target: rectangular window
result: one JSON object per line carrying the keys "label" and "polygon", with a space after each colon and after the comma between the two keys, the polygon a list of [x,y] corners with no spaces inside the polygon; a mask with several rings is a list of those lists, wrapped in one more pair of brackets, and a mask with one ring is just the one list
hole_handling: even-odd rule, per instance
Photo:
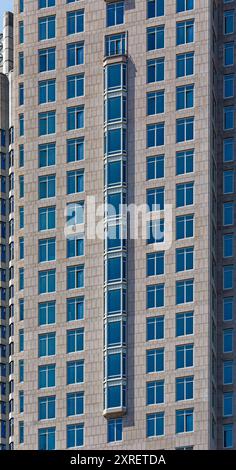
{"label": "rectangular window", "polygon": [[234,161],[234,138],[231,137],[223,140],[223,161],[227,163],[227,162],[231,162]]}
{"label": "rectangular window", "polygon": [[67,353],[71,353],[83,351],[84,347],[84,329],[82,328],[77,328],[79,329],[67,330]]}
{"label": "rectangular window", "polygon": [[84,43],[82,42],[75,42],[77,43],[67,44],[67,67],[76,66],[80,65],[84,63]]}
{"label": "rectangular window", "polygon": [[191,85],[187,85],[179,87],[176,88],[176,110],[180,110],[194,107],[194,86],[192,83]]}
{"label": "rectangular window", "polygon": [[194,348],[193,344],[188,344],[184,345],[176,346],[176,369],[191,367],[193,367],[193,348]]}
{"label": "rectangular window", "polygon": [[82,360],[79,360],[75,361],[67,362],[67,384],[83,383],[84,381],[84,361]]}
{"label": "rectangular window", "polygon": [[56,179],[55,175],[45,175],[47,176],[43,176],[39,177],[38,185],[39,189],[39,199],[43,199],[48,198],[55,197],[56,193]]}
{"label": "rectangular window", "polygon": [[39,326],[54,324],[56,320],[56,302],[54,301],[51,301],[47,302],[39,303],[38,308],[38,322]]}
{"label": "rectangular window", "polygon": [[71,448],[82,447],[84,444],[84,424],[82,423],[78,424],[67,425],[67,448]]}
{"label": "rectangular window", "polygon": [[148,190],[147,191],[147,205],[150,212],[155,212],[159,210],[164,210],[164,201],[165,191],[164,193],[165,188],[163,187],[159,187],[161,188],[156,188]]}
{"label": "rectangular window", "polygon": [[182,304],[185,303],[193,302],[194,294],[194,283],[193,279],[187,279],[189,280],[177,281],[176,284],[176,305]]}
{"label": "rectangular window", "polygon": [[107,439],[108,443],[122,441],[123,435],[123,423],[122,418],[116,418],[114,419],[108,419],[107,424]]}
{"label": "rectangular window", "polygon": [[178,54],[176,57],[176,78],[178,78],[193,75],[194,73],[194,52],[187,52],[189,53]]}
{"label": "rectangular window", "polygon": [[120,33],[122,34],[117,34],[105,37],[105,55],[109,57],[109,56],[124,55],[127,53],[126,46],[126,37],[125,33]]}
{"label": "rectangular window", "polygon": [[233,330],[231,329],[226,329],[224,330],[223,331],[223,353],[232,353],[233,351]]}
{"label": "rectangular window", "polygon": [[148,414],[146,420],[147,420],[146,425],[146,436],[149,438],[153,437],[162,436],[164,435],[164,412],[158,412],[160,413],[156,413]]}
{"label": "rectangular window", "polygon": [[194,117],[188,117],[190,118],[185,118],[177,119],[176,122],[176,143],[178,143],[193,140],[194,138]]}
{"label": "rectangular window", "polygon": [[[45,8],[52,7],[56,5],[56,0],[39,0],[38,3],[39,3],[38,8],[40,9]],[[68,1],[67,3],[69,3]]]}
{"label": "rectangular window", "polygon": [[164,284],[156,284],[158,285],[153,285],[147,286],[147,308],[154,308],[163,307],[164,305]]}
{"label": "rectangular window", "polygon": [[223,394],[223,417],[226,417],[233,416],[233,392],[227,392]]}
{"label": "rectangular window", "polygon": [[39,253],[38,257],[38,261],[39,263],[53,261],[56,259],[56,239],[54,238],[50,238],[46,239],[43,239],[38,241],[38,253]]}
{"label": "rectangular window", "polygon": [[44,207],[39,209],[38,216],[38,225],[39,231],[48,230],[54,229],[56,226],[56,210],[55,206],[51,206],[53,207]]}
{"label": "rectangular window", "polygon": [[233,424],[226,424],[224,425],[223,426],[223,448],[233,448]]}
{"label": "rectangular window", "polygon": [[84,31],[84,10],[80,10],[69,12],[67,12],[67,35],[70,35],[79,33]]}
{"label": "rectangular window", "polygon": [[147,114],[150,115],[154,115],[162,113],[164,113],[164,90],[160,90],[162,91],[158,91],[150,93],[147,94]]}
{"label": "rectangular window", "polygon": [[67,172],[67,194],[71,194],[80,193],[84,191],[84,171],[83,169],[81,170],[76,170]]}
{"label": "rectangular window", "polygon": [[119,25],[124,23],[124,1],[118,1],[120,2],[116,2],[108,3],[106,7],[106,26],[109,27]]}
{"label": "rectangular window", "polygon": [[38,430],[38,449],[41,450],[55,450],[56,436],[56,428],[54,427],[49,427],[47,428],[43,428]]}
{"label": "rectangular window", "polygon": [[49,396],[45,397],[40,397],[38,400],[38,420],[52,419],[56,417],[56,397],[54,396]]}
{"label": "rectangular window", "polygon": [[67,128],[68,132],[70,130],[80,129],[84,127],[84,106],[77,106],[73,107],[67,108]]}
{"label": "rectangular window", "polygon": [[24,144],[20,144],[22,145],[19,145],[19,167],[23,167],[24,165]]}
{"label": "rectangular window", "polygon": [[159,340],[164,339],[164,316],[159,316],[157,317],[152,317],[147,319],[146,324],[146,340],[148,341]]}
{"label": "rectangular window", "polygon": [[25,105],[24,104],[24,83],[20,83],[19,86],[19,106]]}
{"label": "rectangular window", "polygon": [[192,270],[194,266],[194,248],[192,247],[185,247],[187,248],[182,248],[176,249],[176,272],[179,272],[187,270]]}
{"label": "rectangular window", "polygon": [[186,11],[194,9],[194,0],[176,0],[176,11],[177,13]]}
{"label": "rectangular window", "polygon": [[54,143],[48,143],[50,144],[45,144],[39,145],[38,150],[39,162],[39,166],[40,168],[50,166],[55,165],[56,161],[56,144]]}
{"label": "rectangular window", "polygon": [[24,52],[19,52],[18,60],[19,66],[19,75],[23,75],[24,73]]}
{"label": "rectangular window", "polygon": [[147,0],[147,18],[153,18],[157,17],[164,16],[165,12],[164,11],[164,0]]}
{"label": "rectangular window", "polygon": [[40,81],[38,86],[39,88],[38,94],[39,96],[39,104],[43,104],[53,102],[56,100],[56,81],[55,79],[52,79],[48,80]]}
{"label": "rectangular window", "polygon": [[234,298],[232,297],[227,297],[223,299],[223,320],[226,321],[232,321],[233,319],[233,310]]}
{"label": "rectangular window", "polygon": [[73,139],[67,140],[67,161],[68,163],[82,160],[84,159],[84,138],[75,138],[77,139]]}
{"label": "rectangular window", "polygon": [[194,334],[193,333],[193,320],[194,316],[193,312],[183,312],[185,313],[180,313],[176,314],[176,337],[190,335]]}
{"label": "rectangular window", "polygon": [[164,122],[160,122],[162,123],[148,125],[147,128],[147,148],[160,146],[164,145],[164,136],[165,124]]}
{"label": "rectangular window", "polygon": [[176,207],[182,207],[195,204],[194,203],[194,184],[195,183],[191,182],[189,183],[185,183],[176,185]]}
{"label": "rectangular window", "polygon": [[56,351],[56,334],[57,333],[54,332],[50,333],[46,333],[38,336],[38,356],[40,357],[44,357],[48,356],[55,355]]}
{"label": "rectangular window", "polygon": [[233,384],[233,376],[234,378],[233,370],[234,366],[233,361],[224,361],[223,364],[223,384],[225,385],[229,385]]}
{"label": "rectangular window", "polygon": [[178,152],[176,154],[176,175],[181,175],[191,173],[194,171],[194,150],[188,150],[184,151]]}
{"label": "rectangular window", "polygon": [[234,64],[234,42],[229,42],[231,43],[225,43],[224,46],[224,66],[233,66]]}
{"label": "rectangular window", "polygon": [[194,413],[193,409],[186,409],[182,410],[177,410],[176,413],[176,434],[182,433],[193,432]]}
{"label": "rectangular window", "polygon": [[176,45],[186,44],[189,43],[194,42],[194,20],[186,20],[188,21],[177,22],[176,27]]}
{"label": "rectangular window", "polygon": [[164,259],[165,253],[163,252],[153,252],[155,253],[151,253],[147,254],[147,276],[155,276],[164,274]]}
{"label": "rectangular window", "polygon": [[55,14],[50,16],[46,16],[38,19],[38,37],[39,41],[55,38],[56,34],[56,18]]}
{"label": "rectangular window", "polygon": [[164,44],[164,29],[165,29],[163,25],[159,26],[153,27],[150,28],[147,28],[147,50],[149,51],[161,49],[165,47]]}
{"label": "rectangular window", "polygon": [[38,371],[38,385],[39,389],[45,388],[54,387],[56,383],[56,368],[55,364],[46,364],[48,365],[39,366]]}
{"label": "rectangular window", "polygon": [[19,44],[25,43],[24,42],[24,23],[25,22],[21,21],[19,23]]}
{"label": "rectangular window", "polygon": [[67,396],[67,416],[73,416],[80,415],[84,413],[84,392],[74,392],[72,393],[68,393]]}
{"label": "rectangular window", "polygon": [[146,387],[146,405],[156,405],[163,404],[164,402],[164,380],[159,380],[151,382],[147,382]]}
{"label": "rectangular window", "polygon": [[223,203],[223,225],[226,226],[233,225],[234,223],[234,204],[233,202]]}
{"label": "rectangular window", "polygon": [[82,234],[81,237],[78,233],[78,236],[72,237],[67,238],[67,257],[70,258],[74,257],[83,256],[84,254],[84,237]]}
{"label": "rectangular window", "polygon": [[74,297],[76,298],[71,298],[67,299],[67,320],[68,322],[72,321],[83,320],[84,318],[84,297]]}
{"label": "rectangular window", "polygon": [[234,10],[228,10],[224,12],[224,35],[232,34],[234,31],[234,18],[235,14]]}
{"label": "rectangular window", "polygon": [[55,70],[56,60],[56,48],[54,47],[49,48],[40,50],[39,51],[39,72],[44,72],[48,71]]}
{"label": "rectangular window", "polygon": [[234,273],[234,269],[233,265],[228,265],[223,267],[223,288],[224,290],[233,289],[233,281],[234,281],[233,277]]}
{"label": "rectangular window", "polygon": [[151,349],[146,351],[146,373],[155,373],[164,371],[164,348],[160,348],[158,349]]}
{"label": "rectangular window", "polygon": [[24,114],[20,114],[19,117],[19,135],[20,137],[24,136]]}
{"label": "rectangular window", "polygon": [[147,83],[152,83],[162,81],[164,80],[164,68],[165,60],[163,56],[162,58],[160,58],[149,60],[147,62]]}
{"label": "rectangular window", "polygon": [[233,234],[225,234],[227,235],[223,235],[223,254],[224,258],[228,258],[233,256],[234,252],[233,247],[234,249],[234,238]]}
{"label": "rectangular window", "polygon": [[72,266],[67,268],[67,289],[75,289],[84,287],[84,266],[82,265],[78,266]]}
{"label": "rectangular window", "polygon": [[56,132],[56,112],[54,111],[47,111],[49,112],[39,113],[38,117],[39,135],[40,136],[48,135]]}
{"label": "rectangular window", "polygon": [[188,377],[184,377],[176,378],[176,401],[190,400],[193,399],[193,393],[194,377],[192,376],[186,376]]}
{"label": "rectangular window", "polygon": [[224,97],[225,99],[234,97],[234,88],[235,84],[234,83],[235,81],[234,74],[226,74],[228,75],[224,75]]}
{"label": "rectangular window", "polygon": [[73,75],[67,76],[67,99],[79,97],[84,95],[84,74],[75,74],[77,75]]}
{"label": "rectangular window", "polygon": [[164,162],[165,158],[164,155],[158,155],[160,156],[156,156],[147,158],[147,179],[150,180],[162,178],[164,177]]}
{"label": "rectangular window", "polygon": [[56,271],[55,269],[51,269],[53,270],[41,271],[39,273],[39,278],[38,280],[39,284],[38,288],[39,294],[43,294],[53,292],[55,292],[56,288]]}

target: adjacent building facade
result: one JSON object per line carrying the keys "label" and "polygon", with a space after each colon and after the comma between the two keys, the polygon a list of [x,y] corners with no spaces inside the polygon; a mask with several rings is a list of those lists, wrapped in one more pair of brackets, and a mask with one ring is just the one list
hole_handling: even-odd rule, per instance
{"label": "adjacent building facade", "polygon": [[[1,237],[1,400],[1,447],[19,450],[46,449],[235,449],[234,379],[235,375],[235,268],[234,264],[235,226],[234,139],[235,51],[235,1],[175,0],[14,0],[14,67],[10,99],[1,99],[1,124],[1,155],[6,154],[6,165],[1,170],[1,225],[5,230]],[[149,216],[148,221],[137,221],[138,233],[134,234],[132,213],[126,210],[127,205]],[[1,96],[8,97],[8,68],[1,76]]]}

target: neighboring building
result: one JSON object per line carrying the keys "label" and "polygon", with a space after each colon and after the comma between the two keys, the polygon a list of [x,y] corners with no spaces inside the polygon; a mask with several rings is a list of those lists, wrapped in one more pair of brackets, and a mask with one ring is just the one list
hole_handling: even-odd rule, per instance
{"label": "neighboring building", "polygon": [[[9,210],[9,229],[1,247],[6,245],[9,230],[9,256],[6,247],[6,270],[10,283],[5,296],[10,308],[2,321],[3,345],[9,340],[9,379],[3,377],[9,401],[1,398],[1,411],[10,417],[3,443],[13,449],[65,449],[82,447],[88,449],[219,449],[236,447],[234,403],[235,353],[234,315],[235,305],[235,184],[234,179],[235,97],[235,0],[14,0],[14,65],[10,125],[6,110],[0,128],[6,132],[10,127],[9,158],[2,175],[6,176],[9,167]],[[132,240],[132,219],[126,217],[125,204],[148,205],[151,215],[159,205],[161,213],[161,233],[157,238],[158,226],[154,219],[148,225],[157,231]],[[91,196],[95,197],[97,207],[105,201],[106,209],[96,215],[106,239],[89,237],[94,221],[86,214]],[[163,245],[163,227],[172,240],[167,250]],[[172,205],[172,226],[167,222]],[[128,225],[128,240],[121,236]],[[9,315],[10,331],[4,330]],[[7,89],[7,76],[0,75]],[[80,232],[85,221],[85,238]],[[7,152],[8,140],[1,151]],[[65,226],[71,235],[66,238]],[[114,233],[121,235],[113,240]]]}
{"label": "neighboring building", "polygon": [[0,194],[0,285],[0,450],[4,449],[8,446],[9,434],[9,423],[8,419],[9,413],[9,385],[8,381],[9,373],[8,359],[9,319],[9,311],[8,307],[9,299],[9,292],[8,288],[9,278],[9,254],[8,250],[9,230],[9,206],[8,202],[9,186],[9,180],[8,176],[9,170],[9,147],[12,134],[9,130],[11,126],[10,121],[10,106],[11,72],[13,65],[13,14],[9,12],[4,15],[3,32],[0,37]]}

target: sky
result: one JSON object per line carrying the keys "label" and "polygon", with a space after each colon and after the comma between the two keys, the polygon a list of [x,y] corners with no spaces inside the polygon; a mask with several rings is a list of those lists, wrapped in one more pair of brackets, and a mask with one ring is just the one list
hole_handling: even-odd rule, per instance
{"label": "sky", "polygon": [[5,11],[12,11],[13,9],[13,0],[0,0],[0,31],[2,31],[3,15]]}

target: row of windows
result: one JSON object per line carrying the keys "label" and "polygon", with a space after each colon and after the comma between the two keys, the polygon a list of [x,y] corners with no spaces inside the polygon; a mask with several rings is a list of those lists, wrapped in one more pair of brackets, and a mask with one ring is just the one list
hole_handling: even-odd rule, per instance
{"label": "row of windows", "polygon": [[[147,276],[151,276],[164,275],[165,271],[165,265],[164,267],[165,259],[165,252],[155,252],[147,254],[146,267],[146,272]],[[176,249],[176,272],[182,272],[180,271],[190,270],[194,269],[194,247],[186,247],[184,248],[180,248]]]}
{"label": "row of windows", "polygon": [[[42,136],[56,133],[56,111],[49,111],[47,112],[39,113],[38,118],[38,128],[39,136]],[[67,131],[73,130],[80,129],[84,128],[84,106],[80,105],[81,106],[76,106],[67,108]],[[25,131],[24,120],[24,114],[19,114],[19,135],[20,137],[24,136]]]}

